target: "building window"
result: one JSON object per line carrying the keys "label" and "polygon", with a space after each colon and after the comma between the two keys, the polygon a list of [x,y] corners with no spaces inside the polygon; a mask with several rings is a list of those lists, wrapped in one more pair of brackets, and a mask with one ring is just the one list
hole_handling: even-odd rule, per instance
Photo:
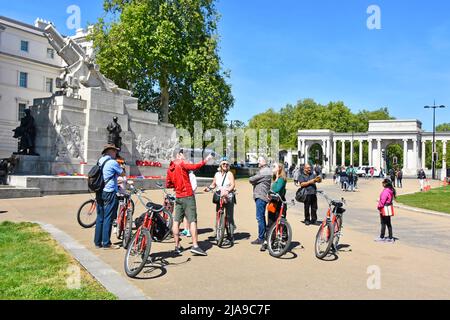
{"label": "building window", "polygon": [[29,50],[29,42],[27,41],[22,40],[21,43],[21,51],[28,52]]}
{"label": "building window", "polygon": [[48,48],[47,49],[47,58],[52,59],[54,59],[54,49]]}
{"label": "building window", "polygon": [[54,93],[53,92],[53,79],[51,78],[46,78],[45,88],[46,92]]}
{"label": "building window", "polygon": [[28,86],[28,73],[22,72],[20,72],[19,86],[23,88],[27,88]]}
{"label": "building window", "polygon": [[25,118],[25,113],[26,105],[25,103],[19,103],[18,112],[18,118],[19,122],[24,116]]}

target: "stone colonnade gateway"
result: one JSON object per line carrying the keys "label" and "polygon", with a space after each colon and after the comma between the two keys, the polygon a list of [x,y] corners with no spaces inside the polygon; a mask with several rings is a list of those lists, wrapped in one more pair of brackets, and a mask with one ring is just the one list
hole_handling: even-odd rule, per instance
{"label": "stone colonnade gateway", "polygon": [[[403,149],[403,163],[398,163],[403,169],[405,176],[414,176],[421,167],[425,169],[426,151],[426,142],[433,140],[432,133],[422,131],[422,123],[418,120],[378,120],[369,122],[369,129],[367,133],[338,133],[328,130],[298,130],[298,151],[304,157],[299,160],[299,164],[304,163],[305,159],[310,159],[310,148],[316,144],[320,145],[323,153],[322,164],[325,173],[333,172],[336,166],[345,165],[345,155],[350,152],[350,164],[368,165],[373,167],[386,169],[386,165],[382,158],[382,150],[386,150],[389,145],[394,144],[399,144]],[[450,140],[450,132],[440,132],[436,134],[436,142],[442,140],[444,156],[440,161],[442,161],[441,179],[446,176],[447,166],[445,159],[446,149],[447,144]],[[355,145],[359,145],[359,160],[353,157]],[[368,152],[367,156],[363,154],[363,144],[368,145]],[[339,160],[337,157],[338,148],[341,148],[341,156]],[[350,143],[350,150],[346,150],[346,142]],[[369,160],[363,162],[364,157]]]}

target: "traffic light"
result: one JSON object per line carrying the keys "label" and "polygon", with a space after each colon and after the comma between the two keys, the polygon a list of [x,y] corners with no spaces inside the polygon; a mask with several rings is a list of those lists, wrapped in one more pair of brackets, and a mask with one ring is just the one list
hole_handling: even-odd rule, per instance
{"label": "traffic light", "polygon": [[383,148],[382,153],[382,159],[386,161],[386,152]]}

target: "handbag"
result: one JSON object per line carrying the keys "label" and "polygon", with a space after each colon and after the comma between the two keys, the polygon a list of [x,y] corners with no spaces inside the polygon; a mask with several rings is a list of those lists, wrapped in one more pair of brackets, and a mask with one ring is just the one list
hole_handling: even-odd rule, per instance
{"label": "handbag", "polygon": [[[215,204],[219,204],[220,202],[221,195],[221,191],[220,190],[216,190],[218,191],[215,191],[213,195],[213,200],[211,201]],[[224,183],[228,173],[227,171],[223,179],[222,184],[222,188],[224,185]]]}
{"label": "handbag", "polygon": [[306,188],[299,188],[296,193],[295,199],[297,200],[295,201],[301,202],[305,202],[306,200],[307,195],[306,192]]}
{"label": "handbag", "polygon": [[394,208],[393,204],[389,204],[391,205],[386,205],[381,209],[381,213],[383,217],[390,217],[395,215]]}

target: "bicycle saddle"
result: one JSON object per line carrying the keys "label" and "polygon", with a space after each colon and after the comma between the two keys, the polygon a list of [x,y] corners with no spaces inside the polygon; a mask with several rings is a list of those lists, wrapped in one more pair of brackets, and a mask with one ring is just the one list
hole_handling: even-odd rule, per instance
{"label": "bicycle saddle", "polygon": [[151,210],[155,212],[159,212],[163,210],[164,208],[164,206],[150,202],[149,201],[146,205],[147,209]]}
{"label": "bicycle saddle", "polygon": [[339,201],[334,201],[333,199],[332,204],[332,205],[338,208],[344,207],[342,206],[344,205],[343,202]]}

